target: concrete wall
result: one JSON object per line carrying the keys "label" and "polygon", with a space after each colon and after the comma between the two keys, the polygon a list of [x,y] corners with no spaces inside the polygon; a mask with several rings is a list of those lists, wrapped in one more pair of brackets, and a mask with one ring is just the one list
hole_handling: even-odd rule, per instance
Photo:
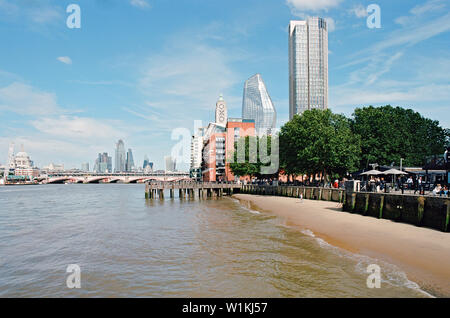
{"label": "concrete wall", "polygon": [[303,193],[303,199],[321,200],[339,202],[343,203],[343,211],[379,218],[389,219],[395,221],[411,224],[418,226],[423,226],[447,232],[450,232],[450,198],[425,196],[376,193],[366,193],[346,192],[345,190],[308,187],[282,186],[273,187],[269,186],[245,185],[242,188],[242,193],[296,197]]}

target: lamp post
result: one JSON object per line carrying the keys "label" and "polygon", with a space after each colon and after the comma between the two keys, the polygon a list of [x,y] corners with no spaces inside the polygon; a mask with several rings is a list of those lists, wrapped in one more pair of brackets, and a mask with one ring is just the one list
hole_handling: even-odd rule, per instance
{"label": "lamp post", "polygon": [[402,166],[402,163],[404,159],[402,158],[400,158],[400,171],[404,171],[402,169],[403,164]]}

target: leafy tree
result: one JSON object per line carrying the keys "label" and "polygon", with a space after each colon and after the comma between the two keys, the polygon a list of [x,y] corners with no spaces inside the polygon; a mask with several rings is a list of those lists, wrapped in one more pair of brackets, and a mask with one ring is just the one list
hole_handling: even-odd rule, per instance
{"label": "leafy tree", "polygon": [[287,123],[281,128],[280,137],[280,166],[287,175],[313,174],[322,173],[323,175],[332,174],[337,174],[342,175],[349,171],[354,170],[358,165],[360,157],[360,140],[359,136],[353,134],[351,128],[351,121],[342,115],[334,114],[329,110],[322,110],[315,109],[306,111],[301,115],[295,115],[293,119]]}
{"label": "leafy tree", "polygon": [[404,165],[417,166],[421,166],[426,156],[442,153],[446,143],[448,132],[439,126],[439,122],[425,118],[420,114],[410,109],[388,106],[376,107],[371,106],[362,108],[357,108],[353,115],[354,117],[352,127],[354,133],[361,136],[361,142],[362,154],[360,162],[360,168],[367,168],[369,164],[374,163],[381,165],[389,165],[393,163],[399,164],[402,157],[404,160]]}
{"label": "leafy tree", "polygon": [[257,137],[251,136],[247,136],[239,139],[239,141],[235,143],[235,148],[231,158],[230,168],[234,175],[239,176],[248,176],[261,178],[262,176],[270,177],[274,175],[262,175],[262,167],[270,165],[269,158],[272,153],[271,144],[272,146],[272,137],[270,136]]}

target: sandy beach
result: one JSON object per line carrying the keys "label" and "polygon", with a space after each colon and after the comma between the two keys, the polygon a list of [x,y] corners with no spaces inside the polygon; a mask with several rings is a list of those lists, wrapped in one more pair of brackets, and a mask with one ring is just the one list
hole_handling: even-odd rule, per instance
{"label": "sandy beach", "polygon": [[450,297],[450,234],[431,229],[380,219],[343,212],[339,204],[335,202],[307,200],[301,201],[295,198],[241,194],[237,194],[232,196],[255,210],[282,217],[287,224],[300,230],[307,229],[330,244],[352,252],[382,260],[395,265],[405,272],[410,280],[416,283],[424,290],[437,297]]}

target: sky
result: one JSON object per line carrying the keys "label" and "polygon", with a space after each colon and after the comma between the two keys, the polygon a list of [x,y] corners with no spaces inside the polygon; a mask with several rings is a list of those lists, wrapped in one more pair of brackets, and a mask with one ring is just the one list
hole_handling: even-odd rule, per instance
{"label": "sky", "polygon": [[[66,168],[81,168],[82,163],[89,162],[91,170],[98,153],[108,152],[114,158],[115,143],[121,138],[133,151],[135,163],[141,165],[146,154],[155,164],[156,169],[164,169],[164,158],[178,141],[171,138],[173,130],[182,126],[193,132],[195,120],[201,120],[204,125],[213,120],[215,103],[222,93],[228,105],[228,117],[241,117],[243,87],[245,80],[257,73],[261,73],[277,111],[277,125],[281,127],[288,119],[288,25],[290,20],[301,20],[309,16],[319,16],[327,19],[329,32],[329,108],[334,112],[351,116],[356,107],[389,104],[413,109],[439,122],[445,128],[450,127],[450,4],[445,0],[414,1],[410,0],[387,1],[339,0],[17,0],[0,0],[0,135],[0,163],[6,163],[9,144],[14,141],[18,152],[22,146],[38,167],[51,163],[64,164]],[[65,11],[73,2],[81,8],[81,28],[68,28],[66,21],[70,14]],[[369,28],[367,8],[371,3],[380,6],[381,28]],[[180,164],[180,170],[188,170],[188,164]]]}

